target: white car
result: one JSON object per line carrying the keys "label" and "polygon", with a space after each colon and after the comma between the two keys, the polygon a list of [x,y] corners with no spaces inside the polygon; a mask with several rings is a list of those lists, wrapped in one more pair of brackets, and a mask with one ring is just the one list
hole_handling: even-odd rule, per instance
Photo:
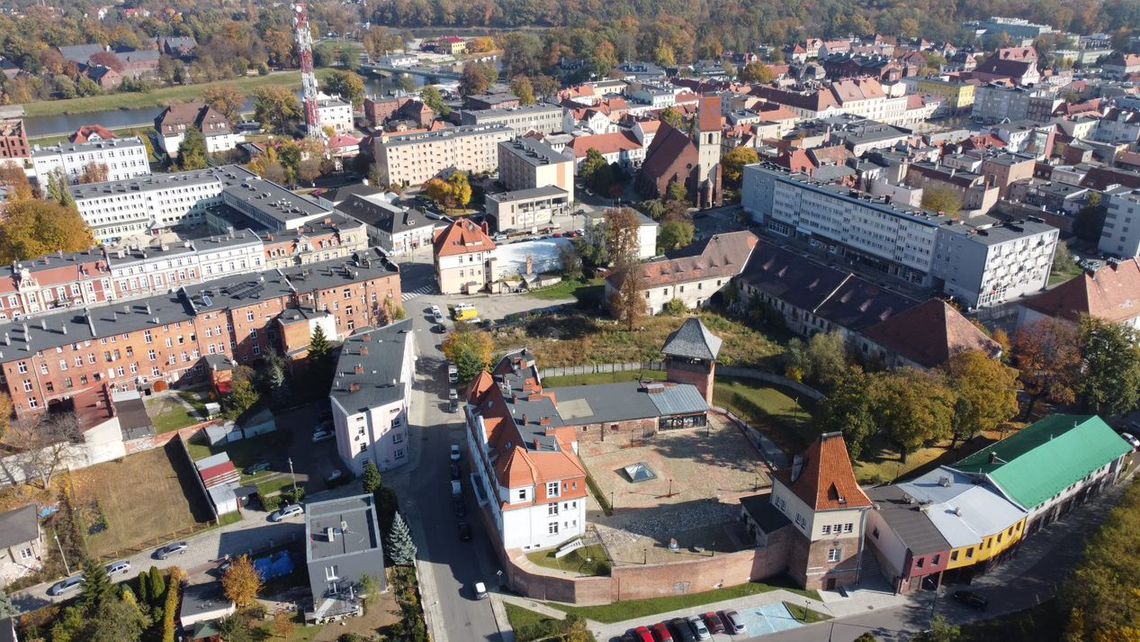
{"label": "white car", "polygon": [[47,591],[48,595],[53,596],[58,596],[79,588],[84,581],[83,575],[70,577],[55,583]]}
{"label": "white car", "polygon": [[334,433],[328,430],[319,430],[314,432],[312,438],[312,443],[318,443],[334,438]]}
{"label": "white car", "polygon": [[129,573],[131,566],[130,561],[119,561],[108,565],[105,570],[107,575],[112,577],[116,575]]}
{"label": "white car", "polygon": [[1126,441],[1132,446],[1133,450],[1140,450],[1140,440],[1134,434],[1126,432],[1119,433],[1122,438]]}
{"label": "white car", "polygon": [[451,444],[450,449],[450,460],[453,462],[458,462],[461,458],[461,453],[458,444]]}
{"label": "white car", "polygon": [[302,515],[304,512],[303,506],[296,504],[292,504],[283,507],[271,514],[269,519],[273,522],[280,522],[291,517]]}
{"label": "white car", "polygon": [[483,582],[476,582],[474,585],[474,593],[477,600],[481,600],[486,599],[490,596]]}

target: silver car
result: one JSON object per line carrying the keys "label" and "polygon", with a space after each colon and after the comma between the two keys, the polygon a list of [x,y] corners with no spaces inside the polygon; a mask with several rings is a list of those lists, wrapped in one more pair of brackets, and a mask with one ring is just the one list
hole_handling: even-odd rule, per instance
{"label": "silver car", "polygon": [[108,565],[105,569],[107,575],[112,577],[116,575],[125,574],[129,572],[131,568],[130,561],[119,561]]}
{"label": "silver car", "polygon": [[291,517],[302,515],[304,512],[303,506],[296,504],[292,504],[283,507],[271,514],[270,521],[275,522],[280,522]]}
{"label": "silver car", "polygon": [[47,590],[47,594],[51,596],[59,596],[72,591],[80,587],[84,581],[83,575],[70,577],[55,583]]}

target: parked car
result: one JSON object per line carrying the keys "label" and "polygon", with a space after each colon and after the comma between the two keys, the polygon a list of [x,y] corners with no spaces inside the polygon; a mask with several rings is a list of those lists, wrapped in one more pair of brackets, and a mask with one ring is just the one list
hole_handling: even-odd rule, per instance
{"label": "parked car", "polygon": [[130,561],[120,561],[110,564],[105,567],[106,574],[109,576],[113,576],[121,574],[125,574],[129,572],[131,568]]}
{"label": "parked car", "polygon": [[953,599],[964,605],[982,612],[988,608],[988,599],[976,592],[965,590],[959,590],[952,594]]}
{"label": "parked car", "polygon": [[449,404],[448,408],[450,412],[457,412],[459,405],[459,399],[457,390],[453,388],[449,390],[448,400]]}
{"label": "parked car", "polygon": [[449,361],[447,365],[448,380],[449,384],[456,384],[459,382],[457,366]]}
{"label": "parked car", "polygon": [[674,642],[673,638],[668,628],[665,623],[655,623],[651,628],[655,636],[656,642]]}
{"label": "parked car", "polygon": [[746,627],[741,617],[737,611],[734,610],[724,611],[723,617],[728,634],[740,634],[746,632]]}
{"label": "parked car", "polygon": [[66,578],[55,583],[47,590],[47,594],[51,596],[59,596],[72,591],[80,587],[84,581],[82,575]]}
{"label": "parked car", "polygon": [[702,617],[709,631],[714,634],[720,634],[725,632],[724,624],[721,618],[714,612],[704,613]]}
{"label": "parked car", "polygon": [[460,477],[460,469],[458,464],[453,463],[449,465],[450,480],[458,480]]}
{"label": "parked car", "polygon": [[675,618],[669,621],[669,628],[673,631],[674,639],[678,642],[696,642],[696,636],[692,631],[686,619],[682,618]]}
{"label": "parked car", "polygon": [[160,560],[164,560],[175,554],[183,554],[189,547],[188,542],[184,541],[172,543],[157,549],[155,556]]}
{"label": "parked car", "polygon": [[302,515],[304,512],[303,506],[296,504],[291,504],[282,507],[270,515],[269,519],[273,522],[280,522],[291,517]]}
{"label": "parked car", "polygon": [[456,462],[460,461],[461,457],[461,452],[458,444],[450,444],[450,453],[449,457],[452,462]]}
{"label": "parked car", "polygon": [[692,631],[698,640],[707,640],[711,638],[711,634],[708,628],[699,616],[694,615],[687,618],[688,623]]}
{"label": "parked car", "polygon": [[312,438],[312,443],[318,443],[332,439],[335,437],[334,433],[328,430],[319,430],[314,432]]}
{"label": "parked car", "polygon": [[433,317],[438,318],[443,317],[442,312],[438,305],[430,305],[430,313]]}
{"label": "parked car", "polygon": [[458,522],[458,528],[459,538],[463,541],[470,541],[472,538],[472,533],[470,525],[468,522],[462,520]]}
{"label": "parked car", "polygon": [[633,633],[635,642],[654,642],[649,628],[645,626],[640,626],[630,631]]}
{"label": "parked car", "polygon": [[1121,437],[1131,445],[1134,451],[1140,449],[1140,439],[1138,439],[1136,435],[1128,432],[1120,433]]}
{"label": "parked car", "polygon": [[271,462],[262,460],[248,466],[243,471],[245,475],[253,475],[270,469]]}
{"label": "parked car", "polygon": [[490,596],[483,582],[476,582],[474,585],[474,594],[477,600],[481,600],[486,599]]}
{"label": "parked car", "polygon": [[330,472],[325,478],[325,483],[330,486],[339,484],[344,477],[344,472],[338,468]]}

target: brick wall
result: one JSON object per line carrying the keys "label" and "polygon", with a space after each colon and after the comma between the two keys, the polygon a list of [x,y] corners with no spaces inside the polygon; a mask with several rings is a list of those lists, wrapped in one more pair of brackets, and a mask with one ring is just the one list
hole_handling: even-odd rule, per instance
{"label": "brick wall", "polygon": [[628,444],[633,440],[650,437],[658,432],[658,423],[656,418],[647,418],[604,424],[588,424],[574,427],[576,437],[579,442],[613,442],[619,444]]}
{"label": "brick wall", "polygon": [[678,383],[694,385],[705,399],[707,404],[713,406],[713,397],[716,363],[686,363],[676,360],[670,360],[667,367],[667,381]]}
{"label": "brick wall", "polygon": [[[858,580],[859,570],[859,551],[861,542],[859,537],[832,538],[811,542],[804,537],[796,534],[792,539],[789,550],[788,563],[789,575],[806,589],[826,589],[853,584]],[[838,546],[841,550],[839,562],[828,562],[828,552],[834,546]],[[834,580],[834,585],[829,587],[830,580]]]}

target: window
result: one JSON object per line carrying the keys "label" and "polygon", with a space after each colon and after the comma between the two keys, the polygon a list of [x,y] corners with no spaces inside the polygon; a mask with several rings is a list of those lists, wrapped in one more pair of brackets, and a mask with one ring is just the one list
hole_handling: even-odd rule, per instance
{"label": "window", "polygon": [[838,562],[840,559],[841,549],[837,547],[828,549],[827,560],[829,562]]}
{"label": "window", "polygon": [[952,551],[951,556],[951,561],[957,561],[959,557],[959,552],[957,551]]}
{"label": "window", "polygon": [[853,531],[853,523],[848,523],[843,525],[843,532],[846,533],[852,533]]}
{"label": "window", "polygon": [[547,484],[547,497],[557,497],[559,494],[559,482],[551,482]]}
{"label": "window", "polygon": [[32,383],[30,379],[24,379],[23,382],[23,388],[25,392],[31,392],[33,389]]}
{"label": "window", "polygon": [[248,311],[247,314],[247,321],[251,321],[250,322],[254,321],[254,312],[252,311]]}
{"label": "window", "polygon": [[924,568],[925,558],[918,558],[915,564],[916,568]]}
{"label": "window", "polygon": [[557,503],[553,503],[548,505],[548,515],[551,516],[559,514],[559,507]]}
{"label": "window", "polygon": [[40,366],[40,370],[41,374],[45,375],[49,374],[49,370],[47,365],[46,362],[41,362]]}
{"label": "window", "polygon": [[821,530],[822,534],[827,535],[831,533],[831,526],[829,525],[822,525]]}
{"label": "window", "polygon": [[517,498],[520,500],[525,500],[527,497],[527,493],[526,489],[520,489],[517,494]]}
{"label": "window", "polygon": [[559,531],[559,526],[557,522],[553,522],[548,525],[548,534],[553,535],[557,535]]}
{"label": "window", "polygon": [[20,551],[20,557],[25,560],[30,559],[34,556],[34,550],[30,547],[26,547]]}
{"label": "window", "polygon": [[332,565],[325,568],[326,581],[333,581],[338,579],[338,569],[337,565]]}

